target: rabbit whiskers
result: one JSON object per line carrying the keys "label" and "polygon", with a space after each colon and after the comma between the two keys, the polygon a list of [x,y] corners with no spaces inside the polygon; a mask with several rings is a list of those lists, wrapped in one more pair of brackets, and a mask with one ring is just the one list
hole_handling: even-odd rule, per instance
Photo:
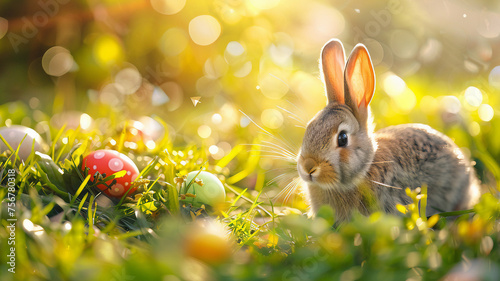
{"label": "rabbit whiskers", "polygon": [[285,203],[285,204],[289,202],[289,201],[296,192],[297,189],[301,183],[301,181],[300,177],[294,177],[276,196],[272,199],[273,203],[276,202],[281,201]]}
{"label": "rabbit whiskers", "polygon": [[401,190],[403,189],[400,187],[393,186],[379,182],[378,181],[370,180],[370,181],[374,183],[382,186],[396,189]]}
{"label": "rabbit whiskers", "polygon": [[[297,191],[301,185],[302,181],[297,174],[296,166],[298,154],[298,144],[292,144],[286,141],[282,136],[271,133],[258,124],[240,109],[240,112],[244,115],[260,130],[266,135],[271,138],[271,141],[263,141],[257,145],[259,149],[252,149],[252,151],[262,152],[260,153],[263,158],[280,160],[284,161],[289,165],[284,165],[277,169],[273,169],[265,172],[270,173],[278,172],[279,174],[270,180],[265,186],[269,186],[276,183],[279,186],[284,186],[278,194],[272,197],[272,203],[281,202],[284,204],[295,201],[290,199],[292,199],[294,195],[302,193]],[[282,107],[278,106],[279,109],[287,113],[287,117],[299,123],[301,123],[295,127],[305,128],[305,121],[298,115]],[[292,105],[298,109],[293,103]],[[248,145],[255,146],[250,144]]]}

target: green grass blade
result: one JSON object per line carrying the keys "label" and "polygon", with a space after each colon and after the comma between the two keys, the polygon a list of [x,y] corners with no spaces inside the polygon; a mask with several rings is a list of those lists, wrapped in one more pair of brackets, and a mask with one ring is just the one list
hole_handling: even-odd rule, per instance
{"label": "green grass blade", "polygon": [[220,160],[218,161],[216,165],[221,168],[223,168],[228,165],[231,160],[232,160],[240,153],[244,146],[242,145],[236,145],[235,147],[231,149],[231,151]]}
{"label": "green grass blade", "polygon": [[0,138],[7,147],[13,154],[14,152],[14,150],[10,145],[4,138],[0,133]]}
{"label": "green grass blade", "polygon": [[121,153],[123,149],[123,147],[125,140],[127,130],[128,122],[126,121],[124,125],[123,129],[120,135],[120,138],[117,145],[117,151]]}
{"label": "green grass blade", "polygon": [[52,159],[55,159],[55,147],[57,143],[61,137],[66,127],[66,124],[64,124],[58,132],[55,137],[52,143],[50,148],[51,154]]}
{"label": "green grass blade", "polygon": [[179,200],[178,195],[177,189],[176,187],[171,185],[167,185],[168,197],[168,208],[170,212],[174,214],[178,214],[180,210]]}
{"label": "green grass blade", "polygon": [[90,175],[87,175],[87,176],[79,187],[78,189],[71,200],[70,205],[74,205],[73,204],[77,197],[78,197],[85,187],[90,179]]}
{"label": "green grass blade", "polygon": [[88,236],[90,240],[94,240],[90,237],[94,237],[95,229],[94,231],[93,225],[94,227],[95,211],[93,212],[92,210],[97,208],[97,203],[93,209],[94,201],[95,198],[94,195],[91,195],[89,203],[87,210],[88,230]]}
{"label": "green grass blade", "polygon": [[420,216],[422,220],[426,221],[427,219],[426,215],[427,199],[427,187],[428,186],[424,185],[421,187],[420,198]]}
{"label": "green grass blade", "polygon": [[446,217],[459,216],[467,214],[475,213],[475,210],[473,209],[468,209],[466,210],[454,211],[446,212],[442,212],[437,214],[442,217]]}
{"label": "green grass blade", "polygon": [[89,194],[90,193],[86,193],[79,204],[78,208],[78,212],[79,214],[81,210]]}
{"label": "green grass blade", "polygon": [[143,176],[148,174],[154,167],[159,161],[159,157],[157,156],[147,164],[145,168],[141,171],[137,177],[137,179],[141,178]]}

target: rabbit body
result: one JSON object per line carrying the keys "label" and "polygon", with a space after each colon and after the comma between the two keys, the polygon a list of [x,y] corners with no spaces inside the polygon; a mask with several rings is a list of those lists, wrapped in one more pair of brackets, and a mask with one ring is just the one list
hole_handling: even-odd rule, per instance
{"label": "rabbit body", "polygon": [[329,104],[313,118],[307,126],[297,164],[299,174],[306,184],[313,216],[322,205],[329,205],[335,210],[337,221],[344,221],[349,219],[354,210],[366,215],[378,209],[391,213],[397,213],[396,205],[412,203],[404,190],[408,187],[412,189],[424,186],[428,188],[427,216],[444,211],[451,211],[471,208],[479,196],[479,185],[470,162],[451,139],[428,126],[420,124],[407,124],[388,127],[374,133],[369,105],[375,89],[375,76],[368,52],[363,45],[356,46],[344,69],[344,51],[340,41],[332,40],[322,50],[322,66]]}
{"label": "rabbit body", "polygon": [[326,189],[314,184],[307,184],[312,213],[316,213],[322,205],[330,205],[335,211],[338,220],[343,221],[348,219],[353,210],[366,215],[376,209],[380,209],[388,213],[397,214],[396,204],[405,205],[411,203],[411,199],[407,196],[405,190],[406,186],[412,189],[428,185],[428,200],[426,213],[428,216],[443,211],[450,211],[471,208],[473,203],[477,200],[479,187],[473,170],[460,150],[452,140],[428,126],[420,124],[406,124],[384,128],[374,134],[375,153],[366,173],[358,175],[363,178],[352,189],[341,191],[334,189]]}

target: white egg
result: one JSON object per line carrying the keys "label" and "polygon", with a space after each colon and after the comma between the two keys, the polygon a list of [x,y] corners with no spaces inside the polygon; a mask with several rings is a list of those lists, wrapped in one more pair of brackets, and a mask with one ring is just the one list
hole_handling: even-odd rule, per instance
{"label": "white egg", "polygon": [[[22,160],[26,161],[31,153],[34,140],[34,147],[35,151],[41,151],[43,141],[40,135],[34,130],[30,128],[24,126],[18,125],[13,125],[9,127],[0,127],[0,134],[15,151],[19,146],[21,144],[18,155]],[[9,149],[0,138],[0,152],[3,152]]]}

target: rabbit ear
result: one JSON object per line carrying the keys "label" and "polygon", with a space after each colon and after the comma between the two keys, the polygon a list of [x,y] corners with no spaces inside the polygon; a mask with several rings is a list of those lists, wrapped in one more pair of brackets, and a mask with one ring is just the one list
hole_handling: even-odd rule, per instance
{"label": "rabbit ear", "polygon": [[326,87],[326,92],[328,100],[328,103],[336,102],[336,103],[344,104],[344,83],[343,79],[344,73],[345,59],[344,48],[341,42],[337,39],[333,39],[326,43],[322,50],[321,57],[321,64],[323,75],[324,82]]}
{"label": "rabbit ear", "polygon": [[347,62],[344,76],[346,91],[345,95],[346,103],[350,106],[353,111],[358,113],[358,117],[367,117],[368,113],[368,106],[373,96],[375,88],[375,74],[369,53],[365,46],[359,43],[353,50]]}

